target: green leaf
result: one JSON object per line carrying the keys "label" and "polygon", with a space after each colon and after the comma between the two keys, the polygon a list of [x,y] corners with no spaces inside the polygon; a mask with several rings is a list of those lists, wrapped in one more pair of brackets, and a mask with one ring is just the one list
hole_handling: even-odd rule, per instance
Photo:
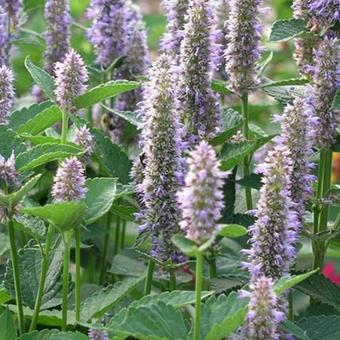
{"label": "green leaf", "polygon": [[140,82],[121,80],[111,81],[91,89],[84,94],[79,96],[75,98],[74,102],[77,109],[85,108],[101,102],[109,98],[114,97],[122,93],[134,90],[140,87]]}
{"label": "green leaf", "polygon": [[281,294],[285,292],[287,290],[295,286],[301,282],[307,279],[314,274],[318,272],[318,268],[314,270],[303,274],[285,277],[282,278],[274,285],[273,290],[274,290],[276,294]]}
{"label": "green leaf", "polygon": [[240,225],[234,224],[230,224],[228,225],[223,225],[218,227],[220,228],[219,235],[220,235],[224,237],[233,238],[243,236],[247,234],[248,232],[248,230],[244,227]]}
{"label": "green leaf", "polygon": [[192,241],[188,239],[184,236],[179,234],[172,236],[172,241],[175,245],[181,251],[186,255],[190,257],[196,256],[199,250],[198,247],[195,242]]}
{"label": "green leaf", "polygon": [[116,196],[117,180],[116,178],[96,178],[92,179],[87,179],[86,184],[87,191],[85,201],[88,208],[85,213],[84,219],[87,224],[91,224],[107,213],[110,209]]}
{"label": "green leaf", "polygon": [[120,111],[114,110],[106,105],[102,104],[101,105],[105,110],[114,114],[122,118],[131,124],[135,126],[140,129],[143,125],[143,121],[140,119],[138,117],[136,112],[124,111]]}
{"label": "green leaf", "polygon": [[48,107],[39,113],[35,115],[32,119],[28,120],[25,124],[20,127],[17,132],[21,134],[22,133],[28,133],[32,135],[38,134],[48,128],[61,121],[62,119],[62,113],[60,109],[55,105]]}
{"label": "green leaf", "polygon": [[[40,280],[41,265],[42,257],[40,250],[36,248],[24,248],[19,251],[18,256],[19,268],[23,302],[27,306],[33,310],[34,307]],[[61,279],[63,259],[63,248],[61,244],[56,250],[50,252],[50,260],[47,275],[46,282],[41,309],[45,309],[55,307],[61,304],[61,298],[62,284]],[[10,260],[6,268],[4,284],[6,288],[11,294],[14,297],[15,293],[12,264]]]}
{"label": "green leaf", "polygon": [[109,271],[109,272],[117,275],[128,276],[133,276],[138,277],[142,275],[146,270],[147,268],[144,262],[138,260],[121,254],[117,254],[119,255],[114,256],[111,267]]}
{"label": "green leaf", "polygon": [[225,171],[230,169],[239,164],[242,163],[245,158],[246,157],[253,153],[262,146],[272,139],[275,136],[264,137],[260,138],[253,142],[249,142],[245,141],[239,143],[231,144],[225,144],[221,152],[222,161],[221,162],[221,169]]}
{"label": "green leaf", "polygon": [[[23,134],[19,136],[21,139],[30,141],[32,145],[51,144],[59,144],[61,143],[60,139],[58,139],[54,137],[38,135],[34,136],[26,134]],[[70,145],[74,145],[76,144],[66,143]]]}
{"label": "green leaf", "polygon": [[31,170],[37,167],[52,161],[58,160],[72,156],[78,156],[82,154],[83,150],[79,147],[68,145],[45,144],[36,146],[29,150],[18,155],[16,159],[16,167],[20,172]]}
{"label": "green leaf", "polygon": [[36,8],[43,6],[45,2],[43,1],[45,0],[24,0],[23,2],[25,11],[29,11]]}
{"label": "green leaf", "polygon": [[340,339],[340,316],[334,315],[332,316],[315,316],[298,320],[297,323],[298,327],[305,331],[308,337],[312,340],[331,340]]}
{"label": "green leaf", "polygon": [[272,28],[269,40],[273,42],[286,41],[293,39],[293,38],[298,36],[305,32],[307,32],[307,29],[305,21],[301,19],[282,19],[284,20],[279,20],[275,21],[272,27]]}
{"label": "green leaf", "polygon": [[112,286],[107,287],[96,293],[92,295],[82,302],[81,307],[81,320],[85,321],[89,321],[94,318],[98,318],[105,314],[108,311],[122,299],[138,286],[139,284],[145,280],[145,274],[136,278],[128,278],[122,281],[116,283]]}
{"label": "green leaf", "polygon": [[260,62],[259,65],[259,74],[262,75],[269,64],[272,60],[274,55],[273,51],[270,51],[266,59]]}
{"label": "green leaf", "polygon": [[109,323],[109,327],[118,338],[116,339],[127,339],[129,336],[141,340],[187,340],[188,331],[183,317],[180,311],[176,310],[173,306],[164,304],[162,301],[148,306],[143,306],[135,308],[132,307],[128,309],[124,319],[119,319],[118,317],[114,317]]}
{"label": "green leaf", "polygon": [[340,206],[340,185],[335,185],[326,193],[325,198],[325,202],[333,206]]}
{"label": "green leaf", "polygon": [[35,116],[53,105],[51,101],[46,101],[41,103],[32,105],[33,106],[23,108],[12,113],[10,117],[9,118],[9,128],[13,129],[15,131],[19,130],[19,128],[23,126],[29,121],[35,118]]}
{"label": "green leaf", "polygon": [[337,90],[332,103],[332,110],[340,110],[340,90]]}
{"label": "green leaf", "polygon": [[39,180],[41,176],[41,174],[39,174],[32,178],[26,183],[16,192],[6,195],[0,194],[0,203],[4,204],[4,205],[9,207],[13,207],[23,199],[35,186]]}
{"label": "green leaf", "polygon": [[296,340],[311,340],[311,339],[306,333],[306,331],[305,331],[298,326],[292,322],[288,320],[286,320],[280,324],[280,328],[284,331],[289,334],[292,334]]}
{"label": "green leaf", "polygon": [[14,321],[10,312],[8,309],[4,309],[6,310],[0,315],[0,340],[15,340],[17,339],[15,326]]}
{"label": "green leaf", "polygon": [[300,85],[304,85],[308,83],[309,82],[308,79],[302,78],[290,78],[292,79],[288,79],[277,81],[272,81],[264,83],[260,85],[259,84],[259,88],[277,87],[284,86]]}
{"label": "green leaf", "polygon": [[64,202],[62,203],[57,203],[49,204],[40,207],[22,208],[21,211],[22,212],[29,215],[41,218],[46,221],[58,227],[62,232],[79,226],[83,218],[85,211],[87,207],[85,202]]}
{"label": "green leaf", "polygon": [[223,144],[224,142],[237,133],[238,130],[241,129],[243,121],[242,117],[239,112],[236,111],[230,108],[226,108],[228,109],[223,110],[221,117],[222,124],[220,133],[209,142],[214,146]]}
{"label": "green leaf", "polygon": [[268,95],[275,98],[276,100],[285,105],[289,102],[296,96],[303,96],[303,86],[278,86],[276,87],[270,87],[262,89],[268,94],[266,95]]}
{"label": "green leaf", "polygon": [[139,209],[136,206],[116,203],[114,202],[110,210],[113,215],[121,218],[126,221],[134,221],[135,219],[135,213],[137,213]]}
{"label": "green leaf", "polygon": [[6,159],[10,157],[13,152],[16,155],[26,150],[27,148],[18,138],[14,131],[10,130],[4,125],[0,125],[0,154]]}
{"label": "green leaf", "polygon": [[25,66],[34,80],[36,84],[37,84],[53,102],[55,98],[54,91],[55,86],[54,85],[54,80],[52,76],[51,76],[45,71],[33,64],[29,56],[27,56],[25,62]]}
{"label": "green leaf", "polygon": [[218,79],[213,79],[211,86],[211,87],[213,91],[218,93],[222,95],[227,95],[233,92],[231,90],[227,88],[226,83]]}
{"label": "green leaf", "polygon": [[40,332],[36,331],[35,331],[31,333],[25,334],[20,337],[19,340],[88,340],[88,337],[84,334],[77,332],[63,332],[56,330],[49,330],[45,329]]}
{"label": "green leaf", "polygon": [[[6,254],[6,252],[10,250],[10,243],[8,235],[4,234],[5,233],[0,233],[0,257]],[[0,299],[1,301],[1,297]]]}
{"label": "green leaf", "polygon": [[238,292],[233,292],[227,296],[222,294],[217,297],[211,297],[203,304],[202,309],[201,335],[201,339],[208,340],[216,340],[225,339],[241,325],[247,312],[247,306],[248,302],[247,299],[240,299]]}
{"label": "green leaf", "polygon": [[307,279],[295,286],[295,288],[317,300],[321,302],[329,305],[340,311],[340,287],[337,286],[321,274],[314,274]]}
{"label": "green leaf", "polygon": [[236,181],[236,183],[245,187],[249,187],[258,190],[262,187],[262,177],[260,174],[256,174],[254,173],[241,179]]}
{"label": "green leaf", "polygon": [[28,216],[29,215],[24,215],[16,214],[13,218],[16,223],[15,224],[16,229],[17,229],[35,238],[39,239],[43,239],[46,233],[46,229],[45,224],[40,218]]}

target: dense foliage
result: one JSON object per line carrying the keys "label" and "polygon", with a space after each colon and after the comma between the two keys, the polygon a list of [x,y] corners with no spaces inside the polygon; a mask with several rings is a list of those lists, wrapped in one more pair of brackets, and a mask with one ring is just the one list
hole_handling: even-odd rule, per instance
{"label": "dense foliage", "polygon": [[[291,4],[292,16],[269,23],[262,0],[162,0],[166,16],[142,16],[140,7],[131,0],[99,0],[70,2],[66,0],[0,0],[0,340],[67,339],[215,340],[224,339],[255,340],[296,339],[340,339],[340,282],[333,259],[339,258],[340,188],[332,171],[340,145],[340,99],[339,34],[340,7],[337,0],[296,0]],[[160,42],[147,38],[158,30],[161,24]],[[280,73],[280,65],[290,70]]]}

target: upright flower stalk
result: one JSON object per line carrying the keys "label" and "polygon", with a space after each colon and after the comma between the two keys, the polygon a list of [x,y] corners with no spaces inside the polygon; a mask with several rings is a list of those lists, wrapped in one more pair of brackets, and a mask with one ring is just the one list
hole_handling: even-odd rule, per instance
{"label": "upright flower stalk", "polygon": [[6,66],[4,65],[0,67],[0,124],[8,124],[8,118],[10,115],[14,104],[15,94],[13,83],[14,81],[14,76],[11,70]]}
{"label": "upright flower stalk", "polygon": [[70,48],[70,37],[71,17],[69,7],[69,0],[47,0],[45,7],[46,30],[44,34],[46,43],[45,60],[45,70],[52,75],[54,74],[54,67],[55,63],[63,61]]}
{"label": "upright flower stalk", "polygon": [[[261,25],[259,19],[259,7],[262,2],[261,0],[230,0],[230,13],[227,26],[228,28],[228,46],[225,52],[226,60],[226,71],[229,77],[229,85],[232,91],[239,95],[241,99],[243,119],[243,132],[245,140],[249,140],[249,121],[248,98],[249,93],[253,91],[259,82],[256,70],[256,64],[260,56],[261,50],[259,45],[261,32]],[[246,197],[247,209],[252,210],[252,194],[250,188],[246,188]],[[250,157],[246,157],[244,161],[244,175],[247,176],[250,174]]]}
{"label": "upright flower stalk", "polygon": [[178,109],[182,121],[185,125],[188,132],[188,139],[196,142],[202,138],[209,138],[215,135],[219,127],[220,109],[218,101],[218,97],[210,88],[214,69],[217,69],[218,54],[220,50],[216,42],[216,23],[213,15],[212,4],[210,0],[190,0],[189,4],[187,21],[184,27],[183,38],[181,46],[180,57],[178,100]]}
{"label": "upright flower stalk", "polygon": [[[188,238],[201,245],[212,237],[216,232],[217,226],[216,222],[221,216],[221,212],[224,206],[222,188],[224,179],[227,175],[219,170],[219,164],[214,149],[203,140],[191,153],[187,162],[189,167],[185,180],[184,188],[178,192],[178,199],[182,215],[181,228]],[[196,253],[196,283],[195,292],[196,296],[195,311],[194,340],[200,339],[201,315],[201,295],[203,275],[203,251],[199,250]]]}
{"label": "upright flower stalk", "polygon": [[261,189],[256,212],[256,223],[250,228],[251,238],[251,248],[243,252],[249,255],[249,263],[244,264],[249,270],[253,280],[262,276],[270,277],[275,280],[289,273],[290,266],[295,256],[295,243],[299,227],[299,223],[291,197],[291,184],[292,166],[291,153],[286,145],[277,144],[273,150],[268,152],[265,162],[257,170],[263,174],[262,181],[263,185]]}

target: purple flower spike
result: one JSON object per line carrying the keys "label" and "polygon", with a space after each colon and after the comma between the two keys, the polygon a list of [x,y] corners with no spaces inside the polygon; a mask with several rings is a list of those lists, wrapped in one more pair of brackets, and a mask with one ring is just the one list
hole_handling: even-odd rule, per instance
{"label": "purple flower spike", "polygon": [[9,31],[8,26],[9,28],[9,20],[8,15],[2,6],[0,6],[0,66],[8,64],[10,43]]}
{"label": "purple flower spike", "polygon": [[125,55],[125,48],[128,37],[126,32],[131,14],[130,7],[126,5],[125,0],[92,0],[91,5],[88,11],[88,17],[94,22],[88,32],[88,37],[95,50],[98,64],[106,68],[116,59]]}
{"label": "purple flower spike", "polygon": [[240,339],[249,340],[277,340],[282,339],[279,328],[279,323],[285,319],[284,313],[278,310],[278,299],[273,290],[273,284],[272,279],[262,276],[254,281],[250,286],[251,292],[247,292],[242,296],[249,296],[250,298],[248,313],[246,319],[245,325],[241,330]]}
{"label": "purple flower spike", "polygon": [[85,152],[84,159],[85,163],[89,162],[90,158],[94,151],[94,139],[88,128],[84,125],[79,129],[76,130],[73,140],[73,142],[83,148]]}
{"label": "purple flower spike", "polygon": [[56,202],[75,201],[80,200],[84,198],[86,193],[85,184],[85,176],[83,167],[80,161],[76,157],[71,157],[63,161],[58,168],[56,175],[54,178],[54,184],[52,190],[52,196]]}
{"label": "purple flower spike", "polygon": [[228,46],[225,52],[226,60],[226,70],[229,77],[230,88],[236,93],[242,96],[251,92],[258,83],[256,68],[256,64],[260,56],[261,52],[259,44],[260,41],[261,27],[259,19],[259,7],[262,2],[261,0],[230,0],[230,14],[228,22]]}
{"label": "purple flower spike", "polygon": [[14,77],[12,71],[6,66],[2,66],[0,69],[0,124],[7,124],[7,119],[10,115],[14,104],[15,94],[13,85]]}
{"label": "purple flower spike", "polygon": [[171,53],[174,58],[175,58],[174,63],[177,64],[179,63],[180,48],[181,44],[184,34],[184,27],[188,10],[189,4],[189,0],[164,0],[163,3],[168,22],[167,25],[167,32],[163,37],[161,41],[161,50],[167,53]]}
{"label": "purple flower spike", "polygon": [[13,152],[12,155],[6,160],[0,153],[0,180],[2,180],[9,184],[15,184],[19,181],[17,179],[18,175],[15,168],[15,157]]}
{"label": "purple flower spike", "polygon": [[64,62],[58,62],[55,66],[55,74],[56,76],[55,81],[56,87],[55,92],[57,101],[60,106],[67,112],[74,112],[75,110],[73,103],[74,98],[79,95],[83,94],[86,89],[86,85],[85,84],[88,79],[88,74],[84,62],[80,56],[72,49],[66,56]]}
{"label": "purple flower spike", "polygon": [[70,28],[72,22],[69,7],[69,0],[47,0],[45,7],[45,15],[46,25],[45,38],[46,42],[45,61],[45,68],[52,76],[54,73],[54,67],[55,63],[63,61],[70,48]]}
{"label": "purple flower spike", "polygon": [[200,138],[209,138],[215,135],[218,130],[220,119],[220,109],[217,95],[209,88],[212,80],[213,71],[218,68],[218,62],[220,50],[220,46],[216,44],[216,21],[212,9],[212,5],[210,0],[189,0],[188,20],[184,28],[183,39],[181,47],[180,60],[178,100],[178,108],[182,122],[184,123],[189,133],[188,139],[192,136],[197,139]]}
{"label": "purple flower spike", "polygon": [[265,276],[277,279],[288,273],[290,265],[294,258],[295,254],[294,248],[299,225],[298,219],[294,209],[294,205],[291,199],[291,187],[292,163],[290,151],[286,145],[277,144],[273,150],[269,152],[265,162],[259,166],[259,172],[263,173],[262,186],[255,216],[257,219],[254,225],[250,228],[251,238],[251,250],[244,250],[244,253],[249,255],[249,263],[245,264],[249,269],[253,278]]}
{"label": "purple flower spike", "polygon": [[312,194],[312,182],[316,179],[312,174],[313,164],[309,161],[312,151],[312,147],[315,137],[315,132],[316,120],[308,110],[305,104],[305,100],[298,97],[294,99],[293,103],[287,105],[282,116],[277,119],[281,122],[281,136],[277,138],[277,141],[283,145],[287,146],[290,151],[292,160],[291,187],[291,197],[295,205],[295,210],[302,222],[305,209],[305,204]]}
{"label": "purple flower spike", "polygon": [[308,6],[312,20],[320,26],[327,28],[337,23],[339,23],[340,19],[340,7],[339,0],[310,0]]}
{"label": "purple flower spike", "polygon": [[189,169],[185,181],[185,186],[178,194],[178,199],[182,214],[182,220],[180,224],[181,228],[186,234],[188,238],[193,240],[200,244],[209,239],[216,231],[217,226],[216,222],[221,216],[221,210],[224,208],[222,187],[226,173],[220,171],[218,161],[214,149],[203,140],[191,153],[188,163]]}
{"label": "purple flower spike", "polygon": [[88,334],[90,339],[91,340],[109,340],[109,338],[108,333],[104,330],[100,330],[90,329]]}
{"label": "purple flower spike", "polygon": [[177,115],[173,107],[172,76],[169,70],[171,65],[170,58],[162,54],[154,65],[149,75],[150,80],[147,84],[144,90],[144,100],[142,108],[145,124],[142,136],[145,157],[143,161],[144,167],[144,177],[142,185],[137,190],[142,193],[145,210],[143,213],[143,220],[144,224],[140,227],[140,231],[147,231],[151,232],[152,240],[152,246],[151,255],[161,260],[167,260],[171,257],[175,250],[174,246],[171,241],[171,236],[179,232],[179,211],[176,196],[176,192],[179,186],[179,181],[177,176],[180,169],[180,156]]}
{"label": "purple flower spike", "polygon": [[338,39],[329,34],[324,36],[320,43],[314,52],[314,57],[315,61],[313,69],[313,75],[311,85],[307,87],[307,106],[310,114],[320,120],[317,125],[316,138],[318,146],[325,148],[329,147],[335,140],[336,132],[336,128],[339,118],[339,111],[332,110],[331,107],[336,90],[340,88],[340,71],[339,62]]}

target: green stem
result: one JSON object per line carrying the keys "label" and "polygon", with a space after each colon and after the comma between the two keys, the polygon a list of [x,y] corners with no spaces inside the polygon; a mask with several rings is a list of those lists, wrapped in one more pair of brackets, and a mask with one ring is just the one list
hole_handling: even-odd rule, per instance
{"label": "green stem", "polygon": [[119,244],[120,231],[121,227],[120,229],[120,219],[121,218],[117,217],[117,223],[115,232],[115,236],[114,251],[114,255],[117,255],[119,251],[119,246],[120,242]]}
{"label": "green stem", "polygon": [[201,293],[202,289],[203,273],[203,254],[199,251],[196,256],[196,272],[195,293],[195,310],[194,331],[193,340],[199,340],[200,338],[201,316]]}
{"label": "green stem", "polygon": [[151,289],[152,285],[153,276],[155,265],[154,261],[153,261],[150,259],[149,258],[148,264],[147,275],[145,283],[144,291],[144,295],[148,295],[151,293]]}
{"label": "green stem", "polygon": [[121,241],[121,249],[124,249],[125,245],[126,228],[126,223],[125,219],[122,223]]}
{"label": "green stem", "polygon": [[61,144],[66,144],[67,140],[68,131],[69,117],[67,113],[63,112],[62,113],[62,125],[61,140]]}
{"label": "green stem", "polygon": [[69,244],[65,237],[65,235],[63,235],[64,243],[64,252],[63,273],[63,278],[62,299],[62,331],[66,331],[67,329],[68,305],[68,295],[69,275],[69,271],[70,253],[70,249]]}
{"label": "green stem", "polygon": [[106,232],[105,238],[104,239],[103,252],[102,256],[101,261],[99,284],[103,284],[104,283],[105,273],[106,275],[107,260],[108,252],[110,240],[110,236],[111,230],[110,232],[111,226],[111,214],[110,211],[107,215]]}
{"label": "green stem", "polygon": [[288,312],[288,318],[290,321],[294,321],[294,317],[293,300],[293,292],[291,291],[289,291],[288,296],[289,311]]}
{"label": "green stem", "polygon": [[81,298],[80,294],[81,286],[81,251],[80,246],[81,242],[80,231],[80,227],[76,227],[78,228],[75,228],[75,259],[76,265],[75,286],[75,308],[76,322],[80,321],[80,306]]}
{"label": "green stem", "polygon": [[170,268],[169,271],[169,290],[172,291],[176,290],[176,275],[175,270],[174,268]]}
{"label": "green stem", "polygon": [[48,229],[44,251],[42,254],[41,269],[39,285],[38,291],[35,303],[34,312],[31,322],[29,332],[33,332],[36,328],[39,315],[45,286],[48,269],[49,263],[49,252],[51,247],[53,232],[53,227],[51,224]]}
{"label": "green stem", "polygon": [[15,289],[16,301],[18,312],[19,332],[21,336],[25,331],[25,321],[24,317],[21,290],[19,270],[18,256],[16,244],[14,227],[12,219],[10,217],[8,225],[10,242],[11,252],[12,265],[13,269],[14,283]]}
{"label": "green stem", "polygon": [[[248,98],[248,94],[246,94],[241,97],[241,101],[243,120],[243,134],[246,141],[250,140],[249,139],[249,113]],[[248,210],[252,210],[253,209],[252,196],[252,192],[250,187],[245,187],[246,201],[247,208]],[[246,156],[244,160],[244,176],[246,177],[250,175],[250,157]]]}
{"label": "green stem", "polygon": [[217,271],[216,258],[214,257],[209,260],[209,275],[210,279],[216,278],[217,276]]}

